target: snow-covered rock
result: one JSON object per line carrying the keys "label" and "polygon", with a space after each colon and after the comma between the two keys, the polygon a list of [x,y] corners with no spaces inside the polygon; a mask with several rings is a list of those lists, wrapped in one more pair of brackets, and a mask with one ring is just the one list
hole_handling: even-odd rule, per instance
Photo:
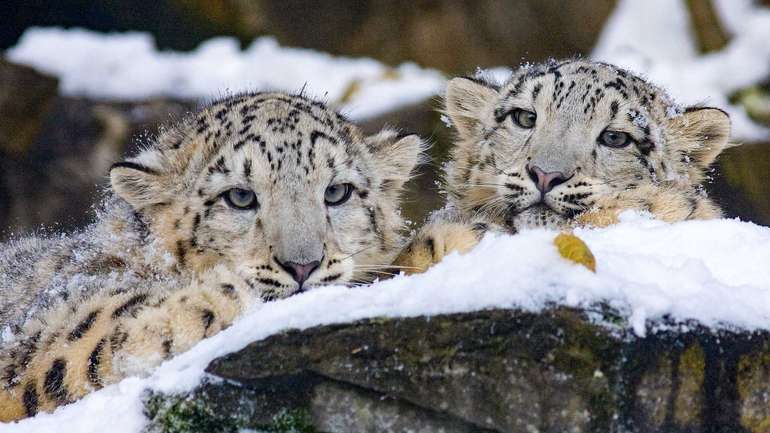
{"label": "snow-covered rock", "polygon": [[149,378],[130,378],[92,394],[76,403],[16,424],[0,426],[1,432],[139,432],[145,422],[141,397],[146,389],[164,393],[187,392],[199,385],[206,367],[213,359],[242,349],[249,344],[288,329],[305,329],[320,325],[346,323],[365,318],[382,317],[398,318],[478,311],[488,309],[511,309],[536,313],[556,305],[589,309],[601,302],[616,312],[619,324],[634,338],[644,338],[672,330],[670,323],[691,322],[718,332],[725,329],[745,332],[770,329],[770,228],[734,220],[694,221],[670,224],[648,219],[644,215],[625,213],[620,224],[602,229],[581,229],[574,231],[592,250],[597,262],[596,274],[561,258],[552,243],[556,233],[540,230],[525,232],[515,236],[487,236],[478,247],[466,255],[453,254],[425,274],[399,277],[358,288],[326,287],[262,306],[247,314],[232,327],[202,342],[189,351],[163,364]]}

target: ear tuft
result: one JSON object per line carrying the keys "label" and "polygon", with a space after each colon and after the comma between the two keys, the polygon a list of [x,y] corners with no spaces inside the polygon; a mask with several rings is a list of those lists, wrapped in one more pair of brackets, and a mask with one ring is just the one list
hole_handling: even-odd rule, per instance
{"label": "ear tuft", "polygon": [[113,191],[120,197],[128,202],[134,209],[139,210],[148,206],[163,202],[165,197],[166,191],[161,182],[161,178],[159,170],[143,164],[134,159],[116,163],[110,168],[110,181]]}
{"label": "ear tuft", "polygon": [[720,109],[707,107],[689,107],[682,115],[672,119],[671,124],[673,131],[672,145],[674,149],[686,155],[699,167],[704,169],[710,166],[722,151],[731,146],[729,142],[731,124],[728,114]]}
{"label": "ear tuft", "polygon": [[407,181],[411,178],[413,170],[422,162],[424,157],[423,152],[428,148],[425,143],[417,134],[401,134],[394,130],[386,129],[377,134],[366,138],[366,142],[379,165],[382,174],[383,184],[391,191],[399,191]]}
{"label": "ear tuft", "polygon": [[499,94],[495,87],[480,80],[468,78],[454,78],[448,82],[445,97],[445,111],[456,128],[461,138],[468,139],[478,135],[482,117],[492,106]]}

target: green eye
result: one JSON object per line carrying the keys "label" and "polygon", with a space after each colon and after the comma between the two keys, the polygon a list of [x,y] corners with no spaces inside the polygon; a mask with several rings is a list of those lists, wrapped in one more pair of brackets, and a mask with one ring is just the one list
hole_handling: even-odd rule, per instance
{"label": "green eye", "polygon": [[609,147],[616,148],[620,148],[625,147],[631,143],[632,140],[628,133],[618,131],[606,130],[601,133],[598,139],[599,144]]}
{"label": "green eye", "polygon": [[326,188],[324,196],[325,203],[330,206],[335,206],[340,205],[344,203],[349,199],[351,195],[353,190],[353,186],[349,183],[343,183],[341,184],[337,184],[331,185]]}
{"label": "green eye", "polygon": [[226,202],[230,207],[241,210],[246,210],[255,209],[258,205],[256,194],[250,190],[238,188],[232,188],[224,193],[224,198]]}
{"label": "green eye", "polygon": [[530,129],[534,127],[536,123],[537,117],[537,113],[521,109],[514,109],[510,114],[513,121],[516,125],[522,128],[526,129]]}

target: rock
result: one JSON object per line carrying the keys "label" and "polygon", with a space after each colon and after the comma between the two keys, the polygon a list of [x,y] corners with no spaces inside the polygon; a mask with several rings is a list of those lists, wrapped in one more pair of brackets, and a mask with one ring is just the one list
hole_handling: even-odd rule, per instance
{"label": "rock", "polygon": [[26,151],[39,132],[41,121],[52,101],[57,95],[58,79],[40,73],[31,68],[12,63],[0,58],[0,113],[2,117],[0,124],[0,155],[18,155]]}
{"label": "rock", "polygon": [[[262,428],[283,413],[304,413],[314,431],[333,432],[710,432],[770,432],[770,332],[711,331],[696,324],[668,324],[642,338],[632,335],[610,310],[586,311],[559,307],[540,313],[505,310],[398,319],[373,319],[345,325],[333,325],[275,335],[211,363],[206,371],[214,378],[184,398],[237,427]],[[152,414],[152,426],[164,423],[166,417]],[[155,395],[154,402],[182,397]]]}
{"label": "rock", "polygon": [[[92,206],[100,200],[100,194],[106,183],[110,165],[131,152],[173,116],[179,117],[194,107],[194,103],[182,101],[156,100],[131,103],[121,103],[55,96],[45,104],[41,103],[29,107],[28,119],[41,118],[34,122],[34,133],[29,136],[14,135],[16,142],[24,145],[13,145],[13,151],[0,151],[0,240],[13,233],[24,232],[44,226],[60,231],[74,230],[88,223],[93,217]],[[13,114],[13,106],[0,104],[0,115],[4,118]],[[8,88],[0,82],[0,92]]]}
{"label": "rock", "polygon": [[589,53],[615,4],[615,0],[441,0],[421,1],[399,0],[343,0],[331,2],[308,2],[300,0],[269,1],[265,0],[227,0],[214,5],[204,0],[192,0],[184,3],[189,14],[211,23],[213,18],[222,34],[234,34],[246,42],[259,35],[273,35],[284,45],[311,48],[335,54],[371,57],[393,65],[407,61],[453,73],[465,74],[473,71],[478,66],[518,65],[523,61],[542,61],[549,57],[566,57]]}

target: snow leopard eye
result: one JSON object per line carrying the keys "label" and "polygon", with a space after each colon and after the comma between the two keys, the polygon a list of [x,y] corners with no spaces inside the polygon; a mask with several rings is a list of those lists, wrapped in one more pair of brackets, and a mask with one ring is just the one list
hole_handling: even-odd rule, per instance
{"label": "snow leopard eye", "polygon": [[255,209],[258,204],[256,194],[250,190],[239,188],[232,188],[224,193],[224,198],[226,202],[230,207],[241,210],[246,210]]}
{"label": "snow leopard eye", "polygon": [[620,148],[625,147],[630,144],[632,140],[629,134],[624,132],[608,130],[604,130],[600,135],[598,139],[598,143],[605,146],[615,148]]}
{"label": "snow leopard eye", "polygon": [[335,206],[340,205],[344,203],[349,199],[351,195],[353,190],[353,186],[349,183],[343,183],[341,184],[337,184],[331,185],[326,188],[324,196],[325,203],[330,206]]}
{"label": "snow leopard eye", "polygon": [[526,129],[530,129],[534,127],[537,119],[537,113],[517,108],[512,111],[510,115],[516,125],[522,128]]}

